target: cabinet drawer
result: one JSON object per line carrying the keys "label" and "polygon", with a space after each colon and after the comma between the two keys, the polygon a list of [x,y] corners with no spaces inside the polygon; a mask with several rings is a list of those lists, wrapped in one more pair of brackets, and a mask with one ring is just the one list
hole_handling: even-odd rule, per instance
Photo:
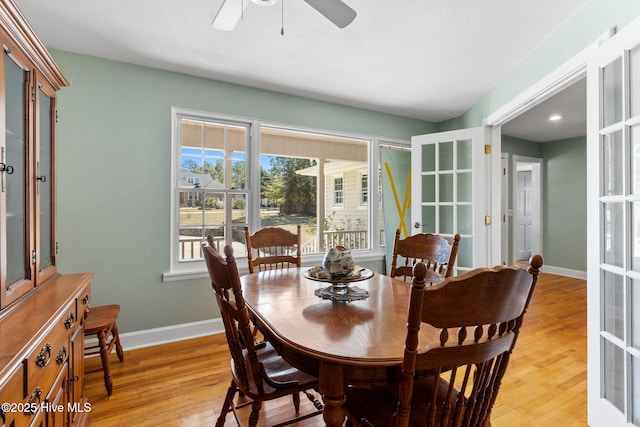
{"label": "cabinet drawer", "polygon": [[39,343],[29,355],[26,362],[27,378],[27,393],[31,394],[38,388],[44,391],[48,391],[53,383],[61,368],[67,366],[66,363],[70,353],[69,344],[69,332],[73,327],[67,328],[64,317],[57,320],[54,326],[44,339]]}
{"label": "cabinet drawer", "polygon": [[89,307],[91,297],[90,293],[90,289],[88,286],[81,294],[78,300],[78,309],[77,314],[78,312],[79,319],[84,319],[85,314]]}
{"label": "cabinet drawer", "polygon": [[20,412],[24,407],[23,403],[25,396],[25,372],[24,365],[21,363],[11,374],[7,382],[0,386],[0,404],[4,405],[0,409],[0,425],[5,426],[11,426],[14,422],[16,426],[21,424],[20,420],[23,420],[24,415]]}

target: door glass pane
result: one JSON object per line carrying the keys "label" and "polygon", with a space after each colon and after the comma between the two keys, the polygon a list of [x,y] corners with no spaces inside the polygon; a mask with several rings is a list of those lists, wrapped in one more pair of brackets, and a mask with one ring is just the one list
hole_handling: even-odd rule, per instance
{"label": "door glass pane", "polygon": [[603,68],[603,127],[606,127],[622,120],[622,107],[623,103],[622,84],[622,58],[619,58]]}
{"label": "door glass pane", "polygon": [[601,236],[603,255],[603,259],[606,264],[622,267],[624,262],[624,214],[624,204],[621,202],[602,203],[603,236]]}
{"label": "door glass pane", "polygon": [[439,177],[439,202],[454,202],[453,195],[454,193],[453,188],[454,184],[453,183],[453,174],[440,174]]}
{"label": "door glass pane", "polygon": [[632,71],[630,73],[630,92],[631,114],[633,116],[640,115],[640,72],[637,71],[640,70],[640,47],[636,47],[630,51],[630,67]]}
{"label": "door glass pane", "polygon": [[[640,308],[640,280],[632,280],[631,283],[631,318],[631,334],[632,346],[640,351],[640,310],[637,308]],[[640,394],[636,396],[640,398]]]}
{"label": "door glass pane", "polygon": [[623,194],[624,188],[624,170],[621,166],[623,163],[624,154],[623,135],[621,130],[613,133],[602,136],[602,184],[603,182],[602,194],[606,196],[611,195],[619,195]]}
{"label": "door glass pane", "polygon": [[422,175],[422,201],[426,203],[434,203],[436,200],[435,179],[435,175]]}
{"label": "door glass pane", "polygon": [[457,142],[457,169],[472,169],[472,140],[461,140]]}
{"label": "door glass pane", "polygon": [[[631,134],[629,158],[631,177],[630,188],[631,186],[631,194],[640,195],[640,126],[636,125],[631,128]],[[640,87],[638,89],[640,92]]]}
{"label": "door glass pane", "polygon": [[471,171],[466,173],[457,173],[457,202],[472,202],[472,192],[473,188],[472,183],[472,175]]}
{"label": "door glass pane", "polygon": [[632,397],[631,401],[633,402],[632,413],[633,424],[637,426],[640,425],[640,358],[634,356],[632,359]]}
{"label": "door glass pane", "polygon": [[631,210],[630,214],[631,222],[630,226],[631,262],[631,268],[633,271],[640,272],[640,202],[635,202],[631,203]]}
{"label": "door glass pane", "polygon": [[52,218],[52,152],[51,115],[52,99],[47,96],[41,89],[39,92],[39,142],[40,146],[39,151],[38,191],[40,202],[40,270],[53,265]]}
{"label": "door glass pane", "polygon": [[459,244],[459,248],[457,257],[456,262],[459,268],[467,269],[471,269],[473,266],[473,255],[472,251],[473,247],[473,242],[472,238],[468,238],[462,237]]}
{"label": "door glass pane", "polygon": [[5,52],[4,56],[5,72],[5,97],[6,107],[5,111],[6,127],[6,150],[4,161],[9,170],[2,173],[6,197],[6,283],[9,285],[19,280],[27,279],[28,269],[26,262],[26,192],[25,151],[26,147],[25,134],[25,113],[26,109],[25,86],[27,74],[12,61]]}
{"label": "door glass pane", "polygon": [[458,230],[455,232],[462,234],[472,234],[472,205],[458,205],[457,210],[458,208]]}
{"label": "door glass pane", "polygon": [[602,339],[603,350],[602,371],[603,397],[615,405],[620,411],[624,411],[624,351],[605,339]]}
{"label": "door glass pane", "polygon": [[419,232],[426,233],[436,233],[436,225],[435,210],[435,206],[422,206],[422,217],[423,221],[422,226],[422,230]]}
{"label": "door glass pane", "polygon": [[440,171],[448,171],[453,169],[453,148],[454,142],[443,142],[439,144],[439,162],[438,166]]}
{"label": "door glass pane", "polygon": [[604,271],[602,277],[602,290],[603,294],[601,298],[603,306],[601,310],[603,317],[603,322],[602,329],[612,334],[621,339],[624,339],[624,277],[610,272]]}
{"label": "door glass pane", "polygon": [[436,163],[435,152],[435,144],[428,144],[422,146],[422,172],[434,172]]}
{"label": "door glass pane", "polygon": [[454,234],[454,213],[453,206],[449,205],[444,206],[439,206],[439,234]]}

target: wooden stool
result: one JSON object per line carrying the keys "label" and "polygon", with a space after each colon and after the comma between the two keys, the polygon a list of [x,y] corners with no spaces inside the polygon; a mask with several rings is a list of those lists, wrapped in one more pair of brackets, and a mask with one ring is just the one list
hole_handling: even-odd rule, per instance
{"label": "wooden stool", "polygon": [[[120,306],[118,304],[93,307],[89,307],[86,315],[84,333],[85,337],[92,335],[96,335],[98,339],[98,345],[87,345],[85,340],[84,355],[100,354],[104,376],[105,387],[109,396],[112,394],[112,380],[110,372],[108,357],[115,345],[117,356],[121,363],[124,359],[123,348],[120,343],[116,320],[120,310]],[[108,338],[111,334],[111,339]]]}

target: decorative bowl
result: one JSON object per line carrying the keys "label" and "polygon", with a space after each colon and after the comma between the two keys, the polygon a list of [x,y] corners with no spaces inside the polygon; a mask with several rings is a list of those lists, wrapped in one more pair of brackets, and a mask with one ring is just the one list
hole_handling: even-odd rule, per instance
{"label": "decorative bowl", "polygon": [[336,278],[350,276],[354,270],[354,262],[349,250],[341,246],[336,246],[335,248],[331,248],[325,255],[322,264],[322,268],[327,272],[328,272],[331,278]]}

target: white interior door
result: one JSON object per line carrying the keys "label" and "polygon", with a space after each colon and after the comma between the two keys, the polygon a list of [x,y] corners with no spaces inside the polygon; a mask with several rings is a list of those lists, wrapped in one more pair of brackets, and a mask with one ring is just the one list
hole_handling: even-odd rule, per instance
{"label": "white interior door", "polygon": [[640,20],[636,20],[598,49],[588,64],[588,144],[587,148],[588,202],[588,419],[590,427],[640,425]]}
{"label": "white interior door", "polygon": [[485,127],[474,128],[416,136],[412,137],[412,202],[411,214],[412,220],[411,233],[435,233],[450,238],[458,232],[461,238],[456,264],[456,275],[474,268],[487,267],[489,260],[487,221],[490,225],[487,207],[491,198],[490,185],[486,176],[489,157],[485,152]]}
{"label": "white interior door", "polygon": [[513,155],[513,190],[512,194],[513,200],[513,261],[528,261],[533,254],[542,254],[542,159],[537,158]]}
{"label": "white interior door", "polygon": [[516,211],[516,250],[517,255],[516,260],[528,260],[531,256],[531,240],[533,219],[532,204],[532,195],[533,191],[532,184],[532,171],[530,167],[527,169],[517,171],[517,188]]}

